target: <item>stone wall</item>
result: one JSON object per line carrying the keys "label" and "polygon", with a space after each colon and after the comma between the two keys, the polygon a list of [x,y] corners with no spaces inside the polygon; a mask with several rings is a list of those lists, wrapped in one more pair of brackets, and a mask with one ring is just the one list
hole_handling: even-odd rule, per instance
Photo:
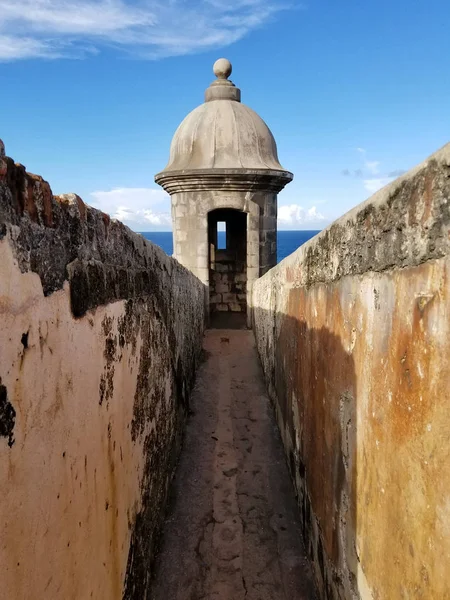
{"label": "stone wall", "polygon": [[75,195],[54,197],[47,182],[6,157],[0,143],[0,531],[1,599],[49,598],[59,600],[149,598],[152,558],[188,405],[188,398],[201,350],[204,319],[204,286],[191,273],[156,247],[105,214],[87,206]]}
{"label": "stone wall", "polygon": [[327,228],[254,284],[253,293],[255,335],[269,391],[273,400],[299,502],[308,552],[313,559],[323,599],[450,599],[450,469],[449,418],[450,362],[450,144],[427,160]]}
{"label": "stone wall", "polygon": [[246,288],[246,265],[244,261],[238,262],[234,257],[230,257],[230,253],[223,250],[215,251],[214,269],[210,270],[210,281],[209,285],[210,293],[210,310],[211,314],[218,312],[238,312],[245,313],[247,308],[246,299],[247,299]]}
{"label": "stone wall", "polygon": [[[212,211],[208,214],[209,256],[210,271],[209,276],[209,306],[211,315],[216,312],[239,312],[246,313],[247,309],[246,263],[247,259],[247,215],[243,212],[225,209]],[[225,242],[224,247],[219,249],[217,226],[220,221],[226,223]]]}

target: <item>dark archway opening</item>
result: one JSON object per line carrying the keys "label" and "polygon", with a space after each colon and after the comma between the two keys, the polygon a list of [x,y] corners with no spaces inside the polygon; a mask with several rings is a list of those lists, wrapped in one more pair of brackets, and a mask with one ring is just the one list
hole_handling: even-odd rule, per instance
{"label": "dark archway opening", "polygon": [[218,209],[211,211],[208,215],[209,271],[209,293],[210,321],[211,327],[230,328],[246,328],[247,300],[247,214],[241,211],[233,209]]}

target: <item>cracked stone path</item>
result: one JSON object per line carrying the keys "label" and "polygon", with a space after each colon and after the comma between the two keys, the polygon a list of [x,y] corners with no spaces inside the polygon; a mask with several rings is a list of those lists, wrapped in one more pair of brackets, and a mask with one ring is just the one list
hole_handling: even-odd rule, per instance
{"label": "cracked stone path", "polygon": [[294,492],[289,476],[282,446],[268,399],[252,332],[244,330],[208,330],[204,345],[206,360],[200,368],[191,398],[192,415],[188,421],[183,450],[172,488],[171,506],[166,521],[152,589],[152,600],[312,600],[316,598],[309,563],[305,556]]}

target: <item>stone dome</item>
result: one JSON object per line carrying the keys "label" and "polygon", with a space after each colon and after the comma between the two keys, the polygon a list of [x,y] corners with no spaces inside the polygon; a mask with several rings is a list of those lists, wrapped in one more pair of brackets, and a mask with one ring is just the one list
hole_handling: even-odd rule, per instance
{"label": "stone dome", "polygon": [[205,103],[193,110],[183,121],[176,131],[171,144],[169,162],[163,171],[156,176],[156,181],[162,184],[168,175],[175,172],[226,171],[256,171],[271,172],[274,176],[278,176],[286,183],[292,179],[292,174],[284,170],[278,160],[276,143],[270,130],[263,120],[251,109],[240,102],[240,90],[228,79],[232,69],[231,64],[225,59],[219,59],[214,66],[214,72],[217,78],[205,92]]}
{"label": "stone dome", "polygon": [[194,110],[186,117],[178,128],[172,141],[169,162],[164,171],[193,169],[257,169],[284,170],[278,161],[276,144],[272,134],[266,124],[252,109],[236,101],[213,100],[205,103]]}

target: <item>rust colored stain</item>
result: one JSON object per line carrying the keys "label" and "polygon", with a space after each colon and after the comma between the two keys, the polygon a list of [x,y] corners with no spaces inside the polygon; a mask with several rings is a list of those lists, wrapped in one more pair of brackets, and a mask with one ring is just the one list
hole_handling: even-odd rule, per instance
{"label": "rust colored stain", "polygon": [[18,214],[21,215],[25,212],[33,222],[37,222],[41,223],[46,227],[54,227],[53,210],[52,206],[53,196],[50,186],[41,176],[36,175],[27,172],[25,167],[18,163],[14,163],[12,159],[5,157],[3,162],[4,178],[10,190],[15,208]]}
{"label": "rust colored stain", "polygon": [[107,233],[110,222],[110,217],[107,213],[103,213],[102,211],[102,217],[104,224],[105,228],[105,232]]}
{"label": "rust colored stain", "polygon": [[287,283],[291,283],[295,281],[296,270],[290,267],[287,267],[286,270],[286,281]]}
{"label": "rust colored stain", "polygon": [[35,192],[32,178],[26,173],[23,181],[23,188],[21,192],[24,199],[23,203],[24,207],[24,211],[28,214],[29,218],[34,222],[38,222],[38,209],[35,202],[34,193]]}
{"label": "rust colored stain", "polygon": [[[392,318],[384,333],[377,318],[373,323],[365,314],[365,327],[378,328],[370,357],[369,381],[365,382],[368,406],[367,414],[361,414],[362,438],[358,443],[358,535],[363,567],[377,598],[405,597],[413,591],[418,598],[450,598],[450,581],[441,557],[450,552],[448,495],[450,480],[444,466],[450,461],[448,439],[444,440],[443,434],[450,426],[447,407],[450,385],[448,311],[450,301],[447,284],[449,265],[442,260],[440,264],[431,263],[386,276],[389,294],[394,296]],[[382,352],[381,344],[375,341],[387,335],[387,353]],[[377,534],[372,540],[368,534],[375,526]]]}
{"label": "rust colored stain", "polygon": [[[287,315],[284,319],[279,338],[279,350],[282,360],[284,371],[280,376],[288,382],[285,397],[297,405],[295,411],[288,404],[282,407],[285,423],[291,434],[292,439],[296,438],[298,430],[301,429],[299,452],[303,463],[307,466],[305,473],[306,483],[311,497],[312,507],[321,522],[326,553],[338,563],[340,554],[337,524],[343,497],[352,494],[346,483],[346,465],[351,461],[342,454],[343,441],[340,423],[343,402],[354,401],[355,387],[355,377],[353,359],[344,349],[339,336],[334,334],[324,322],[325,312],[333,315],[334,331],[343,327],[343,317],[337,292],[331,288],[325,291],[321,301],[322,306],[315,305],[321,314],[314,316],[307,292],[304,288],[290,289],[287,305]],[[352,481],[352,474],[347,474],[348,479]],[[294,421],[294,415],[298,415],[298,420]]]}
{"label": "rust colored stain", "polygon": [[[381,437],[385,428],[384,421],[388,419],[391,433],[394,437],[396,444],[400,445],[408,441],[413,434],[420,434],[427,422],[434,403],[434,398],[430,397],[429,391],[431,383],[428,376],[432,371],[433,350],[428,320],[428,315],[438,292],[428,294],[424,293],[411,300],[411,322],[406,322],[401,317],[398,306],[394,310],[392,331],[390,339],[389,360],[385,375],[385,384],[394,401],[387,404],[383,420],[374,420],[374,431]],[[379,395],[375,389],[374,394]]]}
{"label": "rust colored stain", "polygon": [[[270,389],[275,391],[280,426],[301,501],[310,554],[314,557],[325,598],[350,597],[357,592],[363,599],[412,598],[450,599],[450,580],[445,557],[450,555],[450,473],[446,467],[450,462],[448,391],[450,387],[450,301],[448,285],[450,266],[448,259],[439,259],[414,267],[344,278],[334,283],[287,289],[277,292],[276,327],[266,324],[265,336],[277,333],[273,343],[259,348],[275,348],[273,367],[269,368],[271,357],[261,354]],[[268,316],[262,307],[255,317],[257,330]],[[288,279],[299,279],[292,270]]]}
{"label": "rust colored stain", "polygon": [[86,219],[86,215],[87,211],[86,210],[86,206],[83,200],[77,195],[75,195],[75,197],[77,204],[81,220],[85,221]]}
{"label": "rust colored stain", "polygon": [[23,187],[23,182],[25,174],[25,166],[15,163],[10,157],[5,157],[6,169],[6,173],[5,177],[6,183],[10,191],[12,197],[14,208],[19,215],[22,215],[24,210],[24,202],[21,191]]}
{"label": "rust colored stain", "polygon": [[[75,194],[70,194],[70,198],[75,200],[78,208],[79,216],[81,221],[86,221],[87,211],[86,205],[79,195]],[[67,196],[61,195],[57,195],[59,196],[54,196],[54,200],[62,205],[66,205],[69,204],[69,200]]]}

